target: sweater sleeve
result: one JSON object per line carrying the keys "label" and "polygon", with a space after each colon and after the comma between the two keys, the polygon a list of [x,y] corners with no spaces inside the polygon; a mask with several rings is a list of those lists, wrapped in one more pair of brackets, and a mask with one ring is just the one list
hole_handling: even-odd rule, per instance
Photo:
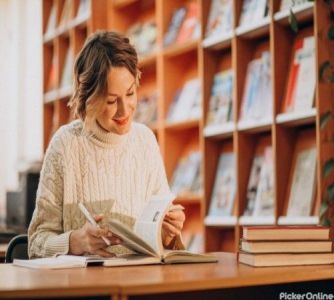
{"label": "sweater sleeve", "polygon": [[[150,168],[149,173],[150,171],[149,178],[149,186],[151,186],[152,195],[158,194],[162,194],[171,193],[166,174],[164,165],[160,151],[159,146],[153,133],[151,131],[150,138],[149,136],[151,148],[149,152],[151,157],[147,161],[149,162]],[[182,240],[182,236],[180,235],[175,238],[169,246],[168,248],[175,250],[184,250],[185,248],[184,244]]]}
{"label": "sweater sleeve", "polygon": [[56,132],[46,152],[41,173],[37,192],[36,205],[28,231],[28,250],[30,258],[37,257],[46,257],[61,254],[67,254],[69,250],[69,237],[71,232],[64,233],[63,228],[63,181],[64,179],[61,141]]}

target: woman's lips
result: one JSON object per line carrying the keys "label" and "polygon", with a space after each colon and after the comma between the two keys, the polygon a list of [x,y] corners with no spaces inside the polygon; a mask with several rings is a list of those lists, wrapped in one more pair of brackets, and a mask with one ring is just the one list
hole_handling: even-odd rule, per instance
{"label": "woman's lips", "polygon": [[126,125],[129,119],[129,117],[121,119],[113,119],[115,123],[119,125],[122,126]]}

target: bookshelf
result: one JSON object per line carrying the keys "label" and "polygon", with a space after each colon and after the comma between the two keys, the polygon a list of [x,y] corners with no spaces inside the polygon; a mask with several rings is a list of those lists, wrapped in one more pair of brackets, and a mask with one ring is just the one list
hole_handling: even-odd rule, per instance
{"label": "bookshelf", "polygon": [[[293,46],[296,39],[311,35],[315,36],[315,64],[316,74],[320,64],[331,57],[329,43],[324,36],[330,22],[326,15],[327,9],[323,1],[309,2],[293,8],[299,25],[299,33],[293,33],[288,22],[288,11],[280,11],[280,1],[269,0],[266,14],[255,22],[240,25],[239,21],[243,10],[243,0],[233,0],[233,29],[218,36],[207,38],[205,32],[212,0],[89,0],[89,12],[77,17],[80,0],[70,1],[71,16],[64,26],[58,28],[65,0],[48,0],[43,2],[44,64],[44,149],[55,129],[72,119],[66,106],[71,93],[71,87],[60,88],[61,75],[69,47],[75,57],[88,35],[98,29],[115,30],[127,34],[134,25],[153,21],[156,27],[155,38],[156,44],[152,51],[140,55],[139,62],[142,78],[138,93],[140,99],[158,90],[157,103],[157,121],[149,125],[157,137],[165,164],[168,179],[171,180],[179,159],[194,150],[199,150],[202,156],[201,167],[203,193],[196,195],[190,193],[181,195],[177,199],[177,203],[184,205],[187,218],[184,229],[186,235],[197,234],[204,236],[204,247],[206,251],[237,251],[242,230],[240,220],[247,206],[246,199],[248,182],[254,155],[270,144],[273,153],[274,211],[272,218],[255,218],[249,222],[255,224],[277,224],[279,219],[286,214],[295,153],[300,136],[306,136],[305,144],[313,144],[316,148],[317,157],[316,176],[316,194],[310,218],[295,219],[296,224],[318,222],[318,212],[326,183],[321,176],[322,165],[332,155],[333,147],[323,142],[326,137],[326,131],[320,129],[320,115],[330,109],[332,88],[320,82],[316,75],[315,94],[315,102],[312,108],[287,114],[282,109],[293,52]],[[265,50],[270,53],[271,111],[264,119],[240,120],[247,77],[247,68],[250,61],[260,57]],[[205,223],[204,220],[209,210],[217,166],[220,154],[226,152],[234,152],[237,185],[232,216]],[[213,79],[215,74],[229,69],[233,71],[232,121],[209,128],[206,125]],[[168,114],[178,89],[182,88],[187,81],[198,77],[201,84],[201,103],[202,113],[200,117],[172,122],[168,121]],[[169,23],[176,9],[196,3],[201,26],[200,35],[164,47],[164,37],[169,28]],[[47,30],[53,6],[56,12],[55,30]],[[54,75],[53,89],[49,78]]]}

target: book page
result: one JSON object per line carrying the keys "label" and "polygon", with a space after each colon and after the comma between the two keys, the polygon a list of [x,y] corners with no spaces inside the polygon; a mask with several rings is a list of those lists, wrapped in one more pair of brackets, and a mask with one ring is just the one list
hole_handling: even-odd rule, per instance
{"label": "book page", "polygon": [[163,248],[161,234],[161,228],[164,216],[167,212],[168,208],[171,204],[172,200],[174,200],[174,195],[159,195],[157,196],[153,196],[143,211],[141,215],[136,222],[134,229],[135,233],[139,236],[154,249],[155,253],[161,256],[163,252]]}

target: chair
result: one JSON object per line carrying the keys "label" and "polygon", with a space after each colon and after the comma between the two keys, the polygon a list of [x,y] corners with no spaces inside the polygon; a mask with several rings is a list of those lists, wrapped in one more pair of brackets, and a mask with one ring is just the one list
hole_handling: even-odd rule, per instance
{"label": "chair", "polygon": [[5,263],[12,263],[15,258],[22,259],[28,259],[28,235],[26,234],[20,234],[11,239],[8,245],[8,247],[5,256]]}

